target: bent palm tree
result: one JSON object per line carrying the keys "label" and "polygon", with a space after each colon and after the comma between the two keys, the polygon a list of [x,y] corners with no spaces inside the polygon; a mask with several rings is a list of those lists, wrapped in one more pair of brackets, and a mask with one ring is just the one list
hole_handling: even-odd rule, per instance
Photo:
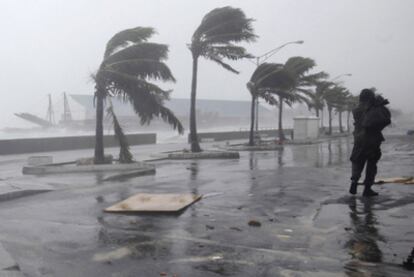
{"label": "bent palm tree", "polygon": [[339,86],[338,97],[338,98],[336,102],[336,107],[335,109],[338,114],[339,124],[339,129],[340,133],[344,133],[344,131],[342,119],[342,115],[345,110],[346,112],[347,105],[347,101],[350,94],[348,90],[346,88],[340,87]]}
{"label": "bent palm tree", "polygon": [[254,145],[254,129],[256,100],[258,97],[262,98],[271,105],[278,105],[278,101],[277,101],[272,94],[276,94],[278,90],[282,88],[286,88],[290,87],[291,82],[290,75],[287,75],[286,71],[283,71],[283,64],[267,63],[263,63],[256,68],[251,77],[249,82],[247,83],[247,87],[252,97],[251,102],[250,134],[249,135],[249,145],[252,146]]}
{"label": "bent palm tree", "polygon": [[354,95],[350,94],[347,99],[346,103],[347,119],[347,132],[350,132],[350,116],[353,109],[356,108],[359,102],[359,97]]}
{"label": "bent palm tree", "polygon": [[334,83],[322,80],[323,81],[319,81],[315,82],[315,90],[312,96],[311,97],[312,103],[312,107],[315,111],[315,115],[318,117],[320,116],[322,111],[325,106],[324,96],[326,91],[331,87]]}
{"label": "bent palm tree", "polygon": [[285,71],[287,76],[290,76],[289,88],[282,88],[276,91],[279,98],[279,121],[278,125],[279,141],[283,142],[285,138],[282,125],[283,119],[283,105],[284,103],[291,107],[294,102],[304,103],[310,108],[312,104],[310,99],[312,95],[311,87],[313,86],[316,81],[326,77],[328,75],[324,72],[320,72],[312,74],[307,73],[316,65],[313,59],[298,56],[289,58],[283,66],[283,71]]}
{"label": "bent palm tree", "polygon": [[[291,105],[296,102],[305,102],[310,108],[311,104],[310,98],[313,92],[310,89],[316,81],[327,77],[327,74],[323,72],[312,74],[307,74],[316,64],[312,59],[300,57],[291,57],[285,64],[265,63],[258,67],[253,74],[248,84],[249,91],[252,95],[252,102],[258,97],[262,97],[270,104],[278,104],[279,108],[278,127],[279,141],[283,142],[285,139],[283,131],[283,104]],[[251,123],[249,144],[253,146],[253,120]],[[252,103],[252,110],[251,121],[254,117],[254,108]],[[277,100],[272,96],[278,96]]]}
{"label": "bent palm tree", "polygon": [[[326,92],[324,97],[327,105],[328,113],[328,122],[329,124],[328,135],[332,135],[332,112],[335,108],[338,111],[343,109],[344,105],[345,105],[344,96],[347,90],[343,87],[339,86],[336,86],[329,88]],[[342,125],[341,113],[340,111],[339,124]],[[340,125],[340,131],[342,127]]]}
{"label": "bent palm tree", "polygon": [[236,45],[235,43],[246,42],[250,42],[256,39],[252,26],[252,19],[247,18],[242,10],[230,7],[223,7],[214,9],[204,16],[201,23],[193,34],[191,44],[188,46],[192,53],[193,62],[192,67],[191,101],[190,114],[190,140],[192,152],[200,152],[201,150],[198,139],[196,124],[196,96],[197,82],[198,58],[203,57],[217,63],[226,69],[234,73],[239,72],[223,61],[224,59],[237,60],[247,57],[251,57],[244,48]]}
{"label": "bent palm tree", "polygon": [[168,45],[146,42],[155,32],[153,28],[149,27],[136,27],[136,28],[124,30],[114,35],[107,43],[103,61],[94,77],[95,85],[96,113],[96,132],[95,155],[95,163],[104,163],[103,127],[103,119],[104,101],[106,97],[116,96],[131,103],[135,112],[141,118],[141,124],[149,124],[154,117],[160,117],[171,125],[181,133],[183,132],[183,128],[180,122],[172,112],[163,105],[165,100],[168,100],[170,91],[164,90],[148,80],[161,81],[170,81],[174,82],[175,80],[169,68],[163,61],[167,59],[168,49]]}
{"label": "bent palm tree", "polygon": [[[334,85],[334,83],[329,81],[322,80],[320,81],[315,82],[315,92],[312,98],[313,103],[313,107],[315,110],[316,116],[321,119],[320,120],[320,126],[323,130],[324,128],[324,109],[326,105],[325,100],[325,94],[328,89]],[[327,73],[327,78],[329,77]]]}

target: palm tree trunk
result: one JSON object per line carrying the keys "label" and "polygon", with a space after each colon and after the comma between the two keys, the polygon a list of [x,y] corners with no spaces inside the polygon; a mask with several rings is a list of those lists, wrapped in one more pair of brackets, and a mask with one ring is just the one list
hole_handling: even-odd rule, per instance
{"label": "palm tree trunk", "polygon": [[321,111],[321,128],[324,129],[324,108],[322,108]]}
{"label": "palm tree trunk", "polygon": [[330,107],[328,107],[328,119],[329,125],[328,134],[331,135],[332,133],[332,108]]}
{"label": "palm tree trunk", "polygon": [[320,112],[320,109],[319,108],[315,108],[316,113],[316,117],[319,119],[318,126],[318,135],[321,131],[320,129],[321,125]]}
{"label": "palm tree trunk", "polygon": [[95,144],[95,148],[94,163],[96,164],[100,164],[104,163],[104,154],[103,133],[103,99],[104,101],[103,93],[99,90],[97,90],[96,97],[96,127]]}
{"label": "palm tree trunk", "polygon": [[339,120],[339,127],[340,133],[343,133],[344,132],[342,124],[342,111],[340,111],[338,112]]}
{"label": "palm tree trunk", "polygon": [[193,54],[192,80],[191,91],[191,96],[190,117],[190,137],[191,151],[194,152],[200,152],[202,151],[198,140],[196,124],[196,93],[197,83],[198,61],[198,56],[197,56]]}
{"label": "palm tree trunk", "polygon": [[283,105],[283,97],[279,96],[279,118],[278,127],[279,141],[282,142],[285,140],[285,136],[284,136],[282,123]]}
{"label": "palm tree trunk", "polygon": [[254,146],[254,134],[255,116],[255,109],[256,97],[255,97],[252,92],[251,109],[251,116],[250,121],[251,119],[249,141],[249,146]]}

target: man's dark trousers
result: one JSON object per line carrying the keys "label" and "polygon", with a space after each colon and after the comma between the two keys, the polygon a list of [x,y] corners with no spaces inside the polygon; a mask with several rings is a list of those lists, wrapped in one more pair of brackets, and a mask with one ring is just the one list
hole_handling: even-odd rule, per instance
{"label": "man's dark trousers", "polygon": [[378,145],[372,145],[368,147],[364,147],[359,145],[354,145],[353,153],[351,157],[352,165],[352,175],[351,180],[356,183],[360,178],[363,170],[366,165],[366,171],[365,178],[364,182],[365,186],[370,187],[374,184],[375,178],[377,171],[377,164],[381,156],[380,144]]}

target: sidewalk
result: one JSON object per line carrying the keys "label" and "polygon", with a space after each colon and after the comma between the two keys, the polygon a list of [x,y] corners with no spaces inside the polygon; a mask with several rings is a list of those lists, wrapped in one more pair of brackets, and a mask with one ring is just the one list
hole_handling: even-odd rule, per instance
{"label": "sidewalk", "polygon": [[23,276],[16,262],[4,248],[2,244],[0,242],[0,277],[12,277]]}
{"label": "sidewalk", "polygon": [[[7,201],[22,197],[44,192],[52,191],[54,189],[52,187],[44,185],[29,184],[25,184],[13,185],[9,183],[4,181],[0,181],[0,202]],[[23,276],[16,261],[14,259],[7,251],[0,241],[0,277],[16,277]]]}

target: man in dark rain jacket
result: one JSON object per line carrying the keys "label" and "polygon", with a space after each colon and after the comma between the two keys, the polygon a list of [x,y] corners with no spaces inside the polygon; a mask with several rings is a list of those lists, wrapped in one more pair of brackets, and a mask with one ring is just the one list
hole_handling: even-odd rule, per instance
{"label": "man in dark rain jacket", "polygon": [[357,194],[357,189],[358,181],[365,166],[366,166],[366,171],[364,183],[365,186],[363,194],[364,197],[369,197],[378,195],[379,194],[371,189],[371,188],[374,183],[377,170],[377,163],[381,157],[381,151],[380,147],[384,139],[381,131],[388,125],[391,123],[391,116],[389,111],[385,106],[390,102],[378,95],[376,96],[372,90],[368,89],[363,89],[360,94],[358,107],[353,110],[354,123],[355,127],[353,135],[354,135],[354,145],[350,159],[352,163],[352,171],[351,184],[349,192],[352,194]]}

